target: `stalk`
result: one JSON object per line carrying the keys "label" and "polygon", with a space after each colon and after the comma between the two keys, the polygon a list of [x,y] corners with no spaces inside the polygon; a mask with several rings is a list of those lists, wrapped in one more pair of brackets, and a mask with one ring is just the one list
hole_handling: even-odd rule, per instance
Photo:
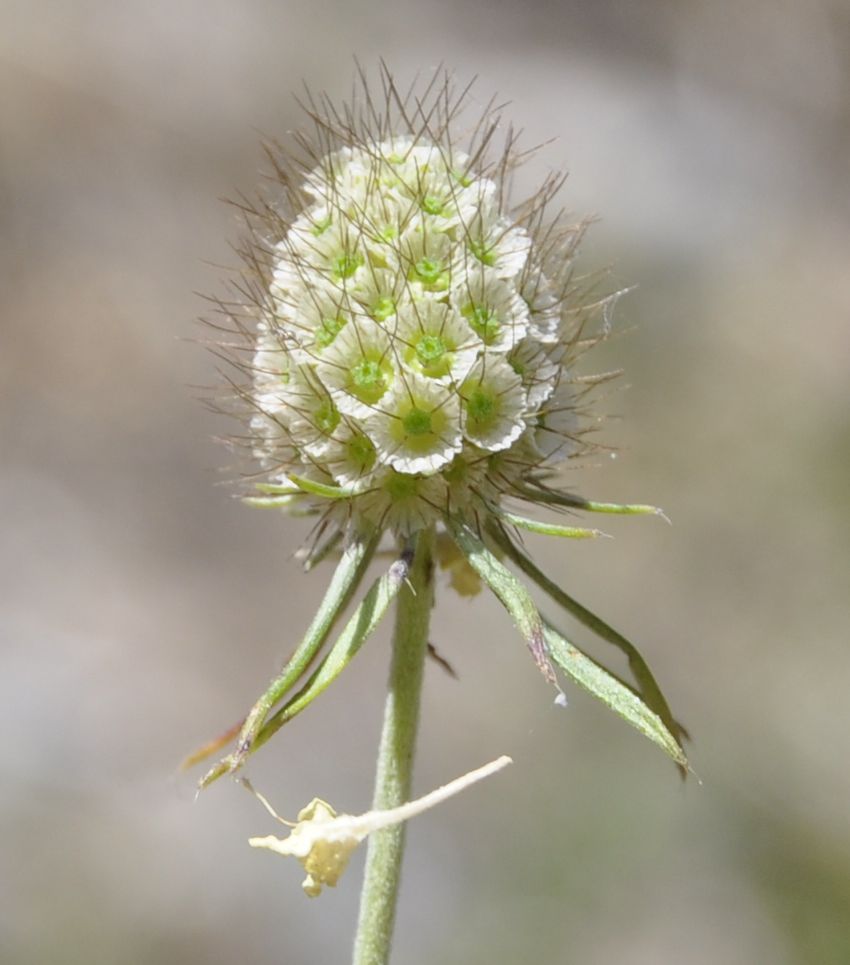
{"label": "stalk", "polygon": [[[433,529],[420,531],[416,538],[408,585],[402,588],[398,597],[388,689],[378,756],[373,806],[376,811],[399,807],[411,799],[412,773],[433,594]],[[370,835],[353,960],[354,965],[388,965],[399,888],[405,829],[403,822]]]}

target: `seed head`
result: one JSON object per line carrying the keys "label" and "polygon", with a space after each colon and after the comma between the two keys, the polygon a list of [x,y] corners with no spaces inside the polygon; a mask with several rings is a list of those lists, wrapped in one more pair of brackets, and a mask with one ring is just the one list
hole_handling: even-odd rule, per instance
{"label": "seed head", "polygon": [[364,523],[406,535],[449,516],[487,514],[507,495],[527,499],[560,462],[587,453],[586,383],[573,375],[577,356],[599,337],[585,336],[586,323],[605,305],[573,277],[573,258],[584,227],[546,213],[564,178],[550,175],[532,197],[517,206],[509,202],[510,175],[524,158],[509,127],[500,148],[501,114],[490,104],[472,125],[464,122],[469,92],[456,93],[450,76],[438,73],[420,93],[400,94],[386,68],[381,70],[379,97],[361,75],[351,103],[338,108],[325,97],[306,101],[313,132],[295,134],[292,148],[268,147],[274,170],[267,198],[239,205],[250,231],[240,251],[244,264],[235,299],[219,303],[243,340],[228,352],[246,378],[236,387],[250,426],[248,445],[281,504],[321,513],[341,526]]}

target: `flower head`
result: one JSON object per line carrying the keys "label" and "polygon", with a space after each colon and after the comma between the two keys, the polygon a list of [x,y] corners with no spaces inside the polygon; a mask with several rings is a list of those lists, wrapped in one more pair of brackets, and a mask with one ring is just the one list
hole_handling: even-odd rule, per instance
{"label": "flower head", "polygon": [[[249,753],[324,691],[355,655],[414,572],[423,592],[428,586],[435,533],[439,559],[459,593],[472,595],[485,584],[509,611],[546,680],[557,686],[556,667],[616,711],[686,768],[681,728],[635,646],[551,582],[524,552],[516,537],[519,529],[572,539],[598,536],[600,531],[524,518],[509,509],[517,500],[560,512],[659,513],[653,506],[593,502],[558,488],[554,477],[560,465],[592,451],[586,434],[600,419],[588,409],[592,390],[614,374],[578,375],[579,357],[607,334],[612,297],[600,297],[572,272],[575,253],[585,227],[547,213],[563,179],[552,175],[524,203],[510,203],[510,175],[529,153],[519,151],[510,127],[499,150],[500,115],[491,109],[467,126],[465,92],[456,96],[451,78],[438,73],[422,92],[401,96],[388,69],[382,67],[380,104],[361,75],[360,99],[339,109],[326,98],[310,101],[311,134],[296,134],[294,150],[270,147],[272,194],[251,205],[240,203],[251,232],[241,250],[245,265],[232,300],[218,303],[240,338],[225,345],[243,378],[233,385],[248,427],[246,446],[264,474],[250,503],[318,517],[314,541],[303,555],[306,569],[338,550],[341,558],[320,610],[292,657],[244,719],[234,750],[205,776],[204,785],[241,765]],[[531,595],[506,564],[514,565],[582,625],[626,653],[634,687],[569,642],[539,611]],[[386,531],[396,537],[400,556],[367,592],[326,655],[318,656],[357,588]],[[334,819],[314,808],[309,827]]]}
{"label": "flower head", "polygon": [[[247,268],[240,290],[239,330],[248,343],[238,362],[248,377],[239,394],[249,411],[250,448],[272,485],[324,471],[342,491],[332,501],[312,490],[289,502],[349,525],[376,519],[404,536],[454,513],[492,512],[506,496],[524,498],[560,458],[575,458],[589,449],[572,374],[577,356],[595,339],[580,337],[594,309],[570,272],[582,226],[543,216],[559,182],[551,178],[524,204],[510,205],[510,174],[523,158],[509,129],[502,149],[495,148],[502,120],[490,109],[463,135],[464,96],[455,95],[450,77],[438,77],[421,99],[401,97],[387,72],[383,77],[386,99],[379,108],[364,84],[364,106],[337,110],[328,102],[312,112],[313,134],[297,135],[295,153],[273,148],[276,193],[250,211],[251,234],[243,250]],[[497,452],[509,458],[489,462]]]}

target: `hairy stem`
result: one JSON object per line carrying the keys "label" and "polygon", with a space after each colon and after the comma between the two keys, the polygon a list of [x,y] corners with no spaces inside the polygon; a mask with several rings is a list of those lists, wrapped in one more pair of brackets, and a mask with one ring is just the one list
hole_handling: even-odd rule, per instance
{"label": "hairy stem", "polygon": [[[409,585],[402,588],[398,598],[391,667],[378,758],[373,808],[382,810],[398,807],[410,800],[413,763],[433,591],[432,579],[434,534],[432,530],[419,532],[413,547],[414,555],[409,577]],[[384,965],[388,962],[399,886],[401,862],[404,845],[404,825],[400,824],[374,833],[370,836],[353,959],[354,965]]]}

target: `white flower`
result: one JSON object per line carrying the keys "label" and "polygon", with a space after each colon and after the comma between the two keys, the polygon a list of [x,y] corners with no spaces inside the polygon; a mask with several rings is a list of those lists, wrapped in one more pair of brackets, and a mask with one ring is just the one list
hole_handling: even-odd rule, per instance
{"label": "white flower", "polygon": [[430,524],[441,518],[447,505],[448,485],[440,475],[425,476],[399,472],[391,468],[385,468],[378,473],[372,485],[358,499],[358,508],[369,522],[377,526],[401,532],[413,532]]}
{"label": "white flower", "polygon": [[313,285],[295,290],[292,294],[293,301],[290,305],[282,299],[278,299],[278,325],[285,329],[293,339],[297,347],[293,349],[293,354],[299,363],[309,363],[318,359],[324,351],[336,338],[352,317],[351,305],[347,294],[329,285]]}
{"label": "white flower", "polygon": [[504,359],[496,355],[486,354],[477,362],[464,381],[459,390],[463,401],[464,425],[464,436],[480,448],[493,452],[507,448],[519,438],[525,428],[526,395],[520,378]]}
{"label": "white flower", "polygon": [[435,145],[427,148],[410,148],[402,161],[396,165],[397,182],[396,191],[416,206],[421,213],[423,222],[436,231],[462,230],[465,225],[474,219],[476,211],[485,203],[492,203],[497,189],[495,183],[488,179],[467,179],[463,173],[469,163],[469,157],[461,152],[444,151]]}
{"label": "white flower", "polygon": [[330,392],[309,369],[302,367],[293,372],[289,382],[277,395],[280,402],[279,408],[273,414],[287,425],[292,443],[310,459],[322,459],[340,422],[341,415]]}
{"label": "white flower", "polygon": [[363,228],[355,222],[338,218],[321,234],[315,235],[311,232],[306,235],[290,237],[291,255],[303,264],[304,275],[313,274],[342,290],[355,285],[366,268],[366,253],[363,249]]}
{"label": "white flower", "polygon": [[257,392],[254,401],[254,411],[249,423],[254,442],[253,453],[266,470],[275,470],[296,460],[298,452],[291,435],[288,418],[289,411],[285,402],[282,390]]}
{"label": "white flower", "polygon": [[473,363],[480,349],[480,341],[470,327],[450,304],[432,299],[424,299],[405,305],[399,316],[395,336],[399,344],[399,357],[407,370],[444,384],[460,380]]}
{"label": "white flower", "polygon": [[391,337],[382,326],[371,320],[363,319],[342,329],[333,342],[322,355],[316,367],[317,375],[332,393],[339,410],[353,417],[364,418],[374,411],[394,382],[397,368]]}
{"label": "white flower", "polygon": [[534,425],[533,441],[536,449],[545,460],[551,463],[566,458],[579,448],[578,436],[580,428],[580,423],[576,406],[575,393],[567,370],[560,370],[559,381],[554,392],[541,408]]}
{"label": "white flower", "polygon": [[337,483],[347,489],[363,490],[369,486],[374,477],[374,472],[378,459],[375,443],[349,419],[345,417],[329,442],[323,457],[323,461]]}
{"label": "white flower", "polygon": [[471,264],[476,261],[485,267],[492,268],[501,278],[514,279],[523,270],[531,248],[531,238],[523,228],[512,224],[509,219],[499,216],[496,204],[484,202],[475,212],[473,217],[465,226],[465,237],[466,247]]}
{"label": "white flower", "polygon": [[561,369],[559,363],[553,356],[550,349],[532,337],[521,340],[508,357],[508,362],[521,379],[526,393],[528,409],[532,413],[552,394],[558,381]]}
{"label": "white flower", "polygon": [[557,296],[550,283],[538,270],[526,274],[521,287],[521,294],[529,309],[529,330],[532,336],[541,343],[553,345],[560,341],[562,300]]}
{"label": "white flower", "polygon": [[346,204],[352,199],[367,196],[372,167],[367,154],[361,149],[356,149],[346,146],[335,152],[325,156],[317,167],[306,176],[302,189],[317,201],[320,208],[338,209],[342,213],[346,213]]}
{"label": "white flower", "polygon": [[366,430],[375,443],[381,457],[399,473],[431,475],[450,462],[463,445],[458,395],[450,388],[424,377],[406,373],[396,383],[380,406],[380,411],[372,414],[365,421]]}
{"label": "white flower", "polygon": [[255,386],[259,390],[273,389],[287,383],[292,365],[292,358],[278,335],[262,329],[258,334],[256,347],[253,358],[252,368]]}
{"label": "white flower", "polygon": [[451,287],[453,273],[453,261],[458,255],[456,244],[450,234],[433,226],[424,219],[420,219],[405,231],[399,242],[399,249],[402,267],[415,293],[444,293]]}
{"label": "white flower", "polygon": [[507,351],[517,344],[526,334],[529,324],[528,307],[511,282],[500,277],[496,270],[476,263],[470,266],[468,271],[456,277],[451,296],[452,303],[485,345],[492,350]]}
{"label": "white flower", "polygon": [[351,299],[357,306],[360,315],[391,327],[392,321],[403,303],[409,300],[407,280],[397,267],[375,267],[371,265],[361,273],[351,289]]}

